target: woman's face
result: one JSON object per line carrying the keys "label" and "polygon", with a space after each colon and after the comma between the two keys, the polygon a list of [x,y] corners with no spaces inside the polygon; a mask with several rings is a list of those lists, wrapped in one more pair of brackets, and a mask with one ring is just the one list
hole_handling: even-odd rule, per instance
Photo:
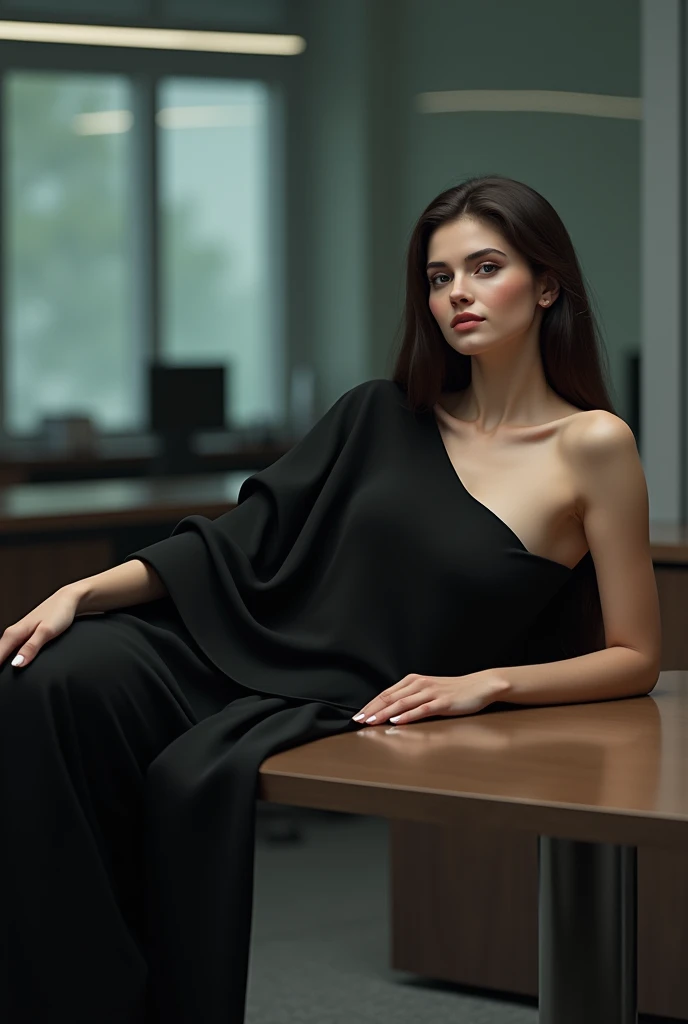
{"label": "woman's face", "polygon": [[[445,339],[456,351],[471,355],[484,352],[516,339],[526,340],[531,335],[537,342],[543,307],[537,304],[544,297],[553,302],[559,290],[543,292],[543,285],[538,286],[530,267],[521,256],[508,245],[496,230],[471,217],[464,216],[436,228],[429,241],[427,260],[427,274],[429,282],[429,307]],[[454,317],[462,312],[475,314],[483,319],[475,326],[463,330],[451,326]],[[476,256],[471,255],[485,249],[498,250]]]}

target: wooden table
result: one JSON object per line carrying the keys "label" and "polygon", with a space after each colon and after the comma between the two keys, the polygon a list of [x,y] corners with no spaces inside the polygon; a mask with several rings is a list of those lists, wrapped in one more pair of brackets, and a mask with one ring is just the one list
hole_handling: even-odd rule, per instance
{"label": "wooden table", "polygon": [[[507,829],[536,838],[539,852],[539,1024],[635,1024],[637,1017],[637,847],[641,845],[688,852],[688,671],[663,672],[651,695],[609,702],[501,710],[463,718],[374,727],[319,740],[271,756],[260,767],[259,798],[277,803],[433,825],[457,826],[466,831]],[[451,933],[437,940],[452,943]],[[678,953],[685,960],[688,948]]]}

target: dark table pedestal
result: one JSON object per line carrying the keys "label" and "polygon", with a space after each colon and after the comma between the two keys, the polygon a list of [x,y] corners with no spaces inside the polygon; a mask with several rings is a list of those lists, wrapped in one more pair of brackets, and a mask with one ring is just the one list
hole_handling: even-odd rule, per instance
{"label": "dark table pedestal", "polygon": [[539,837],[539,1024],[637,1024],[637,849],[633,847]]}

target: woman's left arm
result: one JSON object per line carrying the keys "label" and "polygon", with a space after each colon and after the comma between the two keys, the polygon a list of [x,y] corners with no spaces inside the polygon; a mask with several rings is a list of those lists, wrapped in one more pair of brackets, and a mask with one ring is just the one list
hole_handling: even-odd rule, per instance
{"label": "woman's left arm", "polygon": [[428,717],[473,714],[495,701],[538,705],[589,702],[648,694],[658,681],[661,661],[661,630],[660,609],[649,539],[649,503],[646,483],[633,432],[623,419],[602,410],[593,410],[566,439],[566,448],[578,481],[583,525],[595,568],[605,631],[605,649],[580,656],[548,663],[495,668],[456,677],[423,676],[413,672],[369,702],[355,719],[380,725],[389,721],[407,723]]}
{"label": "woman's left arm", "polygon": [[632,430],[622,419],[603,410],[595,410],[576,423],[576,428],[566,439],[567,453],[579,483],[584,530],[595,567],[605,632],[605,649],[574,658],[544,664],[517,666],[493,670],[508,682],[510,688],[498,699],[521,704],[546,704],[593,701],[647,694],[659,679],[662,646],[660,610],[649,536],[649,505],[646,481]]}

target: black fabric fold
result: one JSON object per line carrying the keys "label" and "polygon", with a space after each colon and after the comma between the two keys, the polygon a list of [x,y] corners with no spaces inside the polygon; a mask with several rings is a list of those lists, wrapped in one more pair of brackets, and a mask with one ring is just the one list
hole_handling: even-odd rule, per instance
{"label": "black fabric fold", "polygon": [[[204,653],[221,671],[259,693],[314,699],[336,707],[353,708],[387,684],[385,673],[356,653],[356,642],[336,646],[336,626],[345,624],[348,608],[336,581],[343,582],[347,570],[338,557],[340,540],[346,531],[357,475],[362,467],[376,399],[389,381],[371,380],[346,392],[293,448],[269,467],[247,478],[240,489],[236,507],[213,520],[197,514],[180,520],[169,537],[130,554],[125,561],[138,557],[156,569],[185,624]],[[313,672],[311,683],[304,677]]]}
{"label": "black fabric fold", "polygon": [[130,554],[155,568],[194,640],[219,670],[256,693],[317,701],[353,711],[408,674],[458,675],[499,664],[570,575],[569,568],[527,552],[504,523],[466,493],[450,464],[431,414],[410,411],[403,390],[391,380],[375,379],[358,385],[342,395],[312,429],[281,459],[243,481],[236,507],[213,520],[196,514],[184,518],[167,538]]}

